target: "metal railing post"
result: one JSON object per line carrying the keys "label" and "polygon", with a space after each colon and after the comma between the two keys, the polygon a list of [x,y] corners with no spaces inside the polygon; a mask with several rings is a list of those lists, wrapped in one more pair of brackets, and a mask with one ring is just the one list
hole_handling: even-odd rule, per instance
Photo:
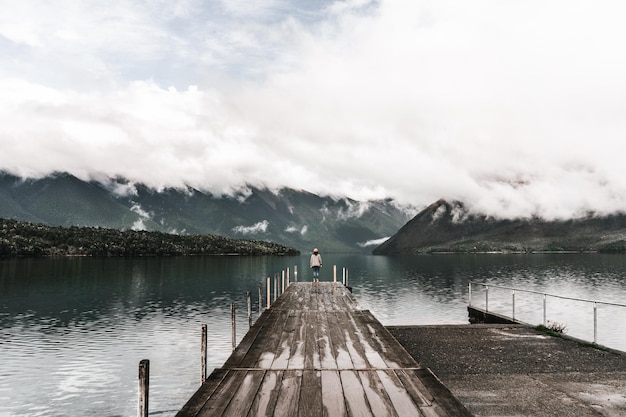
{"label": "metal railing post", "polygon": [[514,321],[515,319],[515,290],[513,290],[512,293],[512,317]]}
{"label": "metal railing post", "polygon": [[488,301],[489,287],[487,286],[485,286],[485,311],[489,312],[488,307]]}
{"label": "metal railing post", "polygon": [[593,304],[593,308],[594,326],[594,330],[593,343],[596,344],[597,344],[597,304],[594,300]]}

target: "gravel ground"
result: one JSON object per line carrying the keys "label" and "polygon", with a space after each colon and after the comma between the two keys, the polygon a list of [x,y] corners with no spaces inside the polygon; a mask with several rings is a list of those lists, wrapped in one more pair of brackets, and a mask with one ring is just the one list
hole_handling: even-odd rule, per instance
{"label": "gravel ground", "polygon": [[596,347],[570,338],[552,336],[525,325],[468,325],[408,326],[395,326],[387,328],[422,367],[430,368],[464,405],[476,416],[626,416],[626,353]]}

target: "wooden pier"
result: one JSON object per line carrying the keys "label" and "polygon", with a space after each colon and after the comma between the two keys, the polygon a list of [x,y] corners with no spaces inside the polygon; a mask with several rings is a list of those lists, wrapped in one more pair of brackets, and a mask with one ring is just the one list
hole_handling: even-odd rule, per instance
{"label": "wooden pier", "polygon": [[422,368],[416,362],[369,311],[361,310],[348,290],[341,283],[321,282],[315,288],[313,283],[292,283],[269,310],[264,311],[223,366],[213,371],[199,389],[178,413],[176,417],[207,416],[406,416],[472,416],[429,369]]}

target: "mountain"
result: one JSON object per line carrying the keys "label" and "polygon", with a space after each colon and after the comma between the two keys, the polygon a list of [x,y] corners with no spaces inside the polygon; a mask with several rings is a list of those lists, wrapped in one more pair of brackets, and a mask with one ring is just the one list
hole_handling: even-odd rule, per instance
{"label": "mountain", "polygon": [[132,183],[122,178],[110,178],[100,181],[85,181],[66,173],[56,173],[40,179],[25,179],[6,173],[0,173],[0,217],[11,219],[41,223],[52,226],[79,226],[111,228],[121,230],[138,230],[157,231],[185,235],[212,234],[233,238],[271,241],[309,252],[315,246],[323,252],[357,253],[370,251],[372,243],[391,236],[410,219],[411,208],[401,208],[391,200],[384,200],[360,202],[347,198],[334,198],[291,189],[272,190],[249,187],[232,196],[216,196],[191,187],[156,190],[141,184]]}
{"label": "mountain", "polygon": [[490,252],[589,251],[620,252],[626,251],[626,215],[622,214],[600,217],[590,215],[584,218],[559,221],[547,221],[539,218],[525,219],[498,219],[470,213],[463,203],[439,200],[419,213],[389,239],[374,249],[373,253],[383,255],[408,254],[443,252]]}

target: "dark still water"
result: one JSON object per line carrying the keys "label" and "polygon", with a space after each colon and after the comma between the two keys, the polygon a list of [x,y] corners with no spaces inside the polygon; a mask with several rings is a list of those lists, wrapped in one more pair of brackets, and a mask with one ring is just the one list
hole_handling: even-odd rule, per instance
{"label": "dark still water", "polygon": [[[72,258],[0,260],[0,416],[135,416],[137,412],[137,370],[140,359],[151,359],[150,410],[152,415],[173,416],[200,385],[200,332],[202,323],[207,323],[209,331],[209,369],[221,366],[231,351],[230,302],[236,302],[238,310],[237,337],[240,341],[247,328],[245,291],[252,291],[254,312],[258,311],[258,285],[284,268],[298,266],[298,280],[310,281],[307,256],[297,257],[202,257],[115,259]],[[626,303],[626,255],[461,255],[398,257],[323,255],[324,259],[321,280],[332,280],[332,266],[347,267],[355,296],[362,308],[371,310],[384,325],[467,323],[468,282],[473,281],[622,304]],[[550,301],[549,318],[568,325],[568,334],[592,340],[588,327],[593,325],[590,307]],[[626,308],[607,309],[600,307],[598,343],[626,350]],[[523,320],[541,322],[541,300],[527,300],[517,294],[518,315],[529,315]],[[507,313],[509,294],[504,290],[500,301],[496,290],[490,290],[490,308]],[[483,295],[477,289],[473,295],[480,305]]]}

